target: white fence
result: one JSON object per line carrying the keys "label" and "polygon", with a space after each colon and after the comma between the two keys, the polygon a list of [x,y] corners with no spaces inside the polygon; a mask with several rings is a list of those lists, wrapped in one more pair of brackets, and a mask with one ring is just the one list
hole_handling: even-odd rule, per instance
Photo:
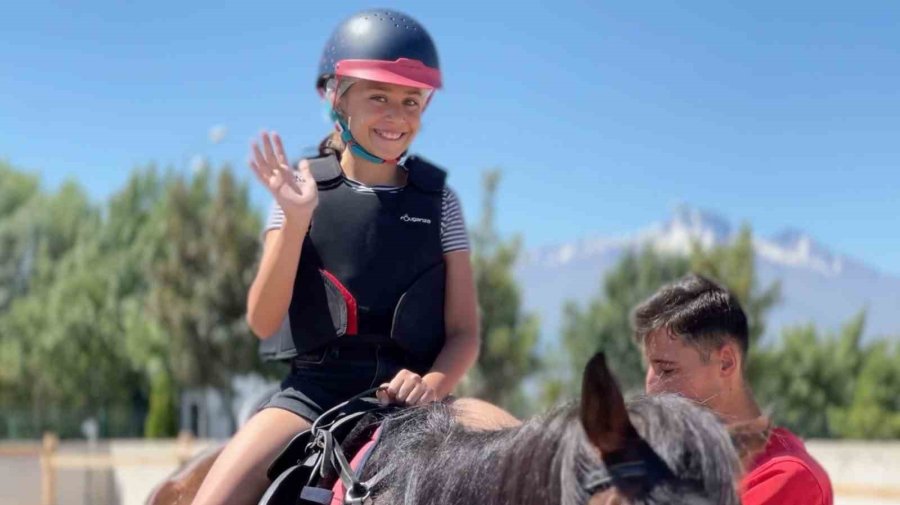
{"label": "white fence", "polygon": [[[219,442],[186,438],[178,440],[119,440],[103,441],[92,447],[85,442],[67,441],[58,444],[51,438],[41,443],[22,443],[0,442],[0,505],[142,505],[152,488],[190,456]],[[828,472],[834,485],[837,505],[900,505],[900,442],[823,441],[808,441],[807,447]]]}

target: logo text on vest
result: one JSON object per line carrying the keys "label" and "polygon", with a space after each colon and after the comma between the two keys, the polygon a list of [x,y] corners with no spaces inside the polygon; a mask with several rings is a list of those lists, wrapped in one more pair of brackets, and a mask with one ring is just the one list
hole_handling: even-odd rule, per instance
{"label": "logo text on vest", "polygon": [[407,214],[402,215],[399,219],[404,222],[418,223],[431,224],[431,219],[418,217],[412,217]]}

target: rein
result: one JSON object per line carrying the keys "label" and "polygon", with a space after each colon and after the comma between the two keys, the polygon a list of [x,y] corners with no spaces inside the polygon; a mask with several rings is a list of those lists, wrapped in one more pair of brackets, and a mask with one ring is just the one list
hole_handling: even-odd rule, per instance
{"label": "rein", "polygon": [[357,421],[363,416],[381,408],[381,406],[362,410],[342,417],[330,420],[335,414],[353,402],[372,395],[385,388],[379,387],[366,390],[337,405],[326,411],[313,422],[311,429],[311,440],[307,446],[307,451],[320,451],[323,455],[314,471],[324,478],[330,467],[336,470],[346,490],[344,504],[361,504],[371,495],[371,491],[378,482],[385,476],[385,472],[380,471],[373,477],[365,481],[361,481],[351,466],[340,444],[335,441],[332,431],[347,423],[353,423]]}

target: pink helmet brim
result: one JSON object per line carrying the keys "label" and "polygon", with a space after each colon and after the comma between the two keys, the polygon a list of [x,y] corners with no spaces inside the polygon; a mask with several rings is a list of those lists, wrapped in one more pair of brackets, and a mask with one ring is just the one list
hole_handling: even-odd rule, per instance
{"label": "pink helmet brim", "polygon": [[400,58],[394,61],[370,60],[356,60],[350,59],[338,61],[335,65],[335,75],[339,77],[350,77],[398,85],[427,89],[436,89],[442,86],[441,74],[440,70],[429,67],[419,61],[405,58]]}

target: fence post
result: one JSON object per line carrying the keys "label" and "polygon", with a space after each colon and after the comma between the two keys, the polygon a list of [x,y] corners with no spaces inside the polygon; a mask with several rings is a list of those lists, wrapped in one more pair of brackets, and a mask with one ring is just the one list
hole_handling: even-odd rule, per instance
{"label": "fence post", "polygon": [[58,448],[59,440],[56,434],[51,432],[45,432],[42,441],[42,447],[40,460],[41,464],[41,480],[42,484],[41,505],[56,505],[57,501],[56,478],[56,474],[53,462],[54,454]]}
{"label": "fence post", "polygon": [[183,430],[179,432],[176,443],[176,455],[179,467],[185,464],[191,457],[193,452],[192,447],[194,440],[193,434],[188,430]]}

